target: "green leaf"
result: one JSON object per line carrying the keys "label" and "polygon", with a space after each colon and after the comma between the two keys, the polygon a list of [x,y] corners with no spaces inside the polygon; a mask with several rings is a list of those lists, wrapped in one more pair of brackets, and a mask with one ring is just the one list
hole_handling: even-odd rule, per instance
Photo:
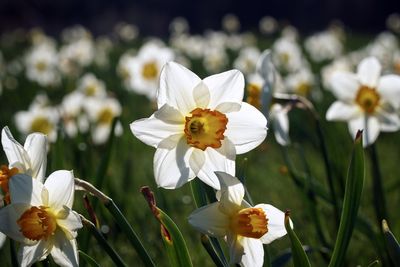
{"label": "green leaf", "polygon": [[193,266],[191,260],[187,246],[185,241],[178,227],[175,223],[164,211],[157,207],[153,192],[149,189],[151,188],[145,186],[141,188],[141,191],[147,201],[152,212],[161,225],[161,235],[165,243],[166,241],[168,245],[168,252],[169,256],[174,254],[170,251],[173,246],[177,260],[177,266],[184,267],[189,267]]}
{"label": "green leaf", "polygon": [[290,212],[286,210],[285,215],[285,227],[291,242],[291,247],[292,251],[293,261],[295,267],[302,267],[311,266],[311,265],[307,256],[300,241],[290,225]]}
{"label": "green leaf", "polygon": [[100,264],[99,264],[91,257],[87,254],[80,250],[78,252],[82,259],[84,259],[90,266],[95,267],[100,267]]}
{"label": "green leaf", "polygon": [[356,221],[359,206],[364,182],[364,156],[362,144],[362,133],[360,130],[357,134],[351,159],[346,183],[344,199],[343,203],[340,223],[338,233],[329,267],[336,267],[343,266],[346,252]]}
{"label": "green leaf", "polygon": [[386,221],[387,220],[383,220],[382,223],[382,228],[384,235],[386,243],[387,248],[390,258],[394,264],[394,266],[400,266],[400,246],[398,242],[393,234],[390,230]]}

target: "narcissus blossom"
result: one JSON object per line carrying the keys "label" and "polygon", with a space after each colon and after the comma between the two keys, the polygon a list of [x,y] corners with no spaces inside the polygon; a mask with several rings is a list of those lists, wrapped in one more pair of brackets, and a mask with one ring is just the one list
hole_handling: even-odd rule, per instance
{"label": "narcissus blossom", "polygon": [[328,110],[326,116],[327,120],[347,121],[350,133],[354,138],[358,130],[364,129],[363,133],[364,147],[374,143],[381,131],[386,132],[396,131],[400,129],[400,118],[396,112],[400,107],[400,76],[396,75],[386,75],[381,77],[381,66],[377,59],[372,56],[361,61],[355,74],[347,72],[337,72],[332,75],[331,82],[332,93],[338,98],[338,101],[334,102]]}
{"label": "narcissus blossom", "polygon": [[1,165],[0,170],[0,185],[4,194],[5,194],[4,199],[6,203],[9,203],[9,181],[11,177],[18,173],[24,173],[34,178],[38,179],[42,183],[45,176],[47,160],[47,140],[46,136],[40,133],[34,133],[27,136],[24,146],[23,146],[14,139],[8,127],[7,126],[2,129],[1,140],[2,146],[8,160],[9,165]]}
{"label": "narcissus blossom", "polygon": [[75,239],[77,236],[77,230],[82,227],[80,216],[72,210],[72,206],[74,197],[74,177],[71,171],[56,171],[49,176],[44,184],[39,181],[25,174],[16,174],[9,182],[11,197],[11,203],[0,210],[0,230],[9,237],[21,243],[18,253],[18,259],[21,266],[30,266],[35,262],[45,259],[50,254],[56,263],[61,266],[78,266],[78,257],[77,244]]}
{"label": "narcissus blossom", "polygon": [[229,249],[230,257],[230,264],[240,263],[243,266],[248,266],[255,267],[263,265],[264,253],[263,244],[268,244],[286,234],[286,230],[284,224],[284,213],[271,205],[267,204],[259,204],[253,207],[243,199],[245,193],[245,189],[238,179],[226,173],[220,172],[216,172],[221,184],[221,191],[217,192],[217,197],[219,201],[202,207],[194,211],[189,218],[189,223],[199,231],[205,234],[215,237],[226,237]]}
{"label": "narcissus blossom", "polygon": [[210,76],[202,80],[198,76],[179,64],[170,61],[164,67],[161,74],[157,100],[158,110],[149,118],[138,120],[130,125],[134,135],[145,143],[157,148],[154,158],[154,171],[157,184],[162,187],[171,189],[179,187],[197,176],[205,183],[219,190],[219,182],[213,171],[223,171],[234,174],[235,170],[235,156],[249,151],[259,145],[265,138],[267,133],[266,118],[256,108],[242,101],[244,90],[244,77],[237,69]]}

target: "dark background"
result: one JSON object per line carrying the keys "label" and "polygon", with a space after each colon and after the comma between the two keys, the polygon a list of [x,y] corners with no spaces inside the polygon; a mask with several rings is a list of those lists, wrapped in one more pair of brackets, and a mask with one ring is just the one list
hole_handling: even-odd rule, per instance
{"label": "dark background", "polygon": [[182,16],[188,19],[192,33],[202,32],[207,28],[220,29],[221,19],[225,14],[230,13],[236,14],[241,21],[243,30],[257,30],[259,19],[266,15],[270,15],[282,22],[289,22],[304,32],[310,32],[324,29],[333,19],[338,19],[344,23],[348,29],[363,32],[374,33],[385,29],[385,21],[388,15],[395,12],[400,12],[400,0],[301,0],[297,1],[281,0],[256,1],[252,0],[231,1],[223,0],[184,1],[180,0],[133,0],[129,1],[115,0],[34,0],[29,1],[17,0],[0,0],[0,32],[11,30],[18,27],[29,28],[36,26],[44,28],[47,33],[57,35],[63,28],[77,24],[81,24],[88,28],[95,34],[102,34],[110,32],[118,21],[123,21],[136,24],[140,30],[141,34],[165,36],[168,34],[168,24],[175,16]]}

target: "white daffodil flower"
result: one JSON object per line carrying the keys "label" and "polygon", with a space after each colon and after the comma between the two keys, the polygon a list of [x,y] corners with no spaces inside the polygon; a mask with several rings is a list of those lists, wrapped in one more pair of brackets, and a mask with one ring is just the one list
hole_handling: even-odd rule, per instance
{"label": "white daffodil flower", "polygon": [[242,266],[249,266],[254,267],[263,265],[264,253],[263,244],[268,244],[277,239],[283,236],[287,233],[284,225],[284,213],[271,205],[265,204],[259,204],[253,207],[243,199],[246,190],[238,179],[226,173],[220,172],[216,172],[221,184],[221,191],[217,192],[217,197],[219,201],[202,207],[194,211],[189,218],[189,223],[199,231],[205,234],[215,237],[225,237],[228,243],[230,256],[230,264],[241,263]]}
{"label": "white daffodil flower", "polygon": [[267,133],[266,118],[254,107],[242,101],[244,92],[244,78],[240,71],[233,70],[210,76],[202,80],[198,76],[179,64],[170,61],[164,66],[160,78],[160,86],[157,99],[158,109],[151,117],[133,122],[130,126],[133,134],[143,142],[157,148],[154,158],[154,168],[155,178],[158,186],[171,189],[179,187],[197,176],[205,183],[217,189],[220,189],[219,182],[213,171],[223,171],[234,174],[236,154],[241,154],[249,151],[259,145],[265,138]]}
{"label": "white daffodil flower", "polygon": [[374,143],[381,131],[386,132],[396,131],[400,129],[400,118],[396,112],[400,107],[400,76],[396,75],[386,75],[381,77],[381,66],[377,59],[372,56],[361,61],[358,67],[356,74],[347,72],[339,72],[332,74],[331,83],[332,93],[339,99],[331,105],[326,114],[326,120],[348,121],[348,125],[350,133],[354,138],[358,130],[364,129],[363,133],[364,147]]}
{"label": "white daffodil flower", "polygon": [[71,210],[74,198],[74,177],[72,172],[63,170],[52,173],[43,185],[38,179],[34,179],[26,174],[17,174],[10,180],[9,184],[11,196],[11,203],[0,210],[0,230],[9,237],[21,243],[18,254],[18,259],[21,266],[30,266],[35,262],[45,259],[50,253],[57,265],[64,266],[78,266],[78,257],[77,244],[75,239],[77,235],[77,230],[82,227],[81,219],[77,213]]}
{"label": "white daffodil flower", "polygon": [[38,133],[29,134],[26,140],[24,146],[23,146],[14,139],[8,127],[7,126],[2,129],[1,143],[9,163],[9,166],[3,165],[0,168],[0,185],[4,194],[4,199],[6,203],[10,203],[9,188],[9,181],[11,177],[18,173],[24,173],[34,178],[38,179],[38,181],[43,182],[45,176],[47,160],[47,139],[45,135]]}

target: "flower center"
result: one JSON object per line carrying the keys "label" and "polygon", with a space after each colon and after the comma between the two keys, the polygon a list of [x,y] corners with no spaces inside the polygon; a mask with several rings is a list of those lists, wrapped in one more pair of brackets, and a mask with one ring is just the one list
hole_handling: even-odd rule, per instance
{"label": "flower center", "polygon": [[311,87],[309,83],[305,82],[301,82],[297,87],[296,90],[297,94],[301,95],[302,96],[307,96],[309,93],[311,89]]}
{"label": "flower center", "polygon": [[86,85],[85,91],[85,95],[88,96],[93,96],[95,95],[97,90],[95,89],[97,88],[95,84],[91,84],[87,86]]}
{"label": "flower center", "polygon": [[38,61],[36,64],[36,69],[40,72],[42,72],[46,70],[47,66],[46,62],[42,61]]}
{"label": "flower center", "polygon": [[262,104],[261,99],[261,91],[262,93],[261,86],[251,83],[247,85],[247,95],[246,102],[247,102],[252,105],[259,109],[260,109]]}
{"label": "flower center", "polygon": [[370,88],[366,86],[361,86],[358,91],[356,97],[355,101],[364,111],[365,112],[371,114],[376,110],[376,108],[379,104],[380,100],[380,96],[376,91],[374,88]]}
{"label": "flower center", "polygon": [[224,138],[224,133],[228,120],[226,116],[222,113],[218,111],[212,111],[209,109],[205,109],[197,108],[190,112],[191,116],[186,116],[185,128],[184,131],[187,139],[187,143],[191,146],[204,150],[208,147],[217,148],[221,147],[221,142]]}
{"label": "flower center", "polygon": [[233,217],[231,221],[231,227],[233,231],[238,235],[246,237],[255,238],[260,238],[268,232],[268,220],[264,211],[260,208],[246,208],[241,210],[235,215]]}
{"label": "flower center", "polygon": [[149,80],[153,80],[157,78],[158,74],[158,68],[156,62],[149,62],[145,64],[144,65],[142,71],[142,75],[145,79]]}
{"label": "flower center", "polygon": [[31,124],[31,132],[40,132],[45,134],[49,134],[51,131],[53,127],[49,120],[47,118],[40,116],[38,117],[36,117]]}
{"label": "flower center", "polygon": [[114,117],[114,115],[113,111],[109,108],[103,108],[105,109],[101,110],[98,116],[98,123],[103,124],[111,124],[112,121]]}
{"label": "flower center", "polygon": [[1,187],[4,194],[5,194],[4,198],[4,202],[5,200],[6,204],[10,204],[9,184],[9,181],[11,177],[19,172],[19,170],[15,167],[14,167],[10,169],[5,165],[2,165],[0,168],[0,187]]}
{"label": "flower center", "polygon": [[57,226],[56,217],[50,212],[48,207],[42,206],[36,207],[38,206],[32,206],[31,208],[25,211],[17,221],[17,225],[18,224],[22,233],[26,238],[37,241],[43,239],[47,240],[51,235],[53,235]]}

